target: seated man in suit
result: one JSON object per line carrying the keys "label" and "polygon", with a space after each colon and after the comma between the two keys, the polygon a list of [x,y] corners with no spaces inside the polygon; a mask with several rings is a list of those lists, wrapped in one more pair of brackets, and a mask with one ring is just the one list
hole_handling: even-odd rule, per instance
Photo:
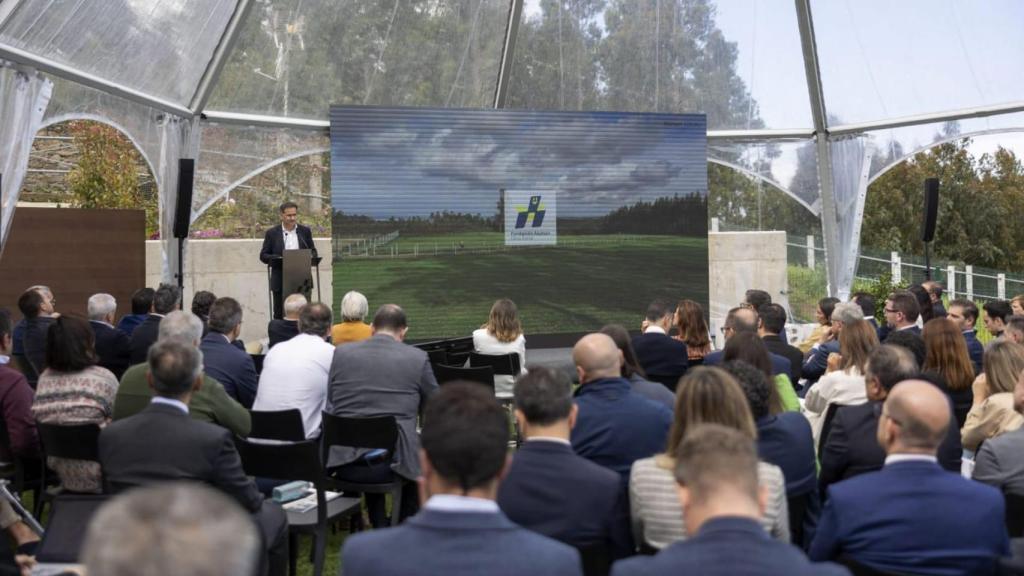
{"label": "seated man in suit", "polygon": [[688,356],[686,344],[669,336],[675,318],[675,306],[667,301],[658,299],[649,305],[646,312],[643,334],[635,337],[632,342],[638,361],[649,379],[663,383],[673,390],[678,380],[686,371],[688,364]]}
{"label": "seated man in suit", "polygon": [[255,483],[244,472],[230,432],[223,428],[189,418],[189,401],[202,384],[202,353],[192,346],[172,340],[155,343],[149,351],[147,380],[156,394],[149,407],[137,415],[112,423],[101,432],[99,440],[99,458],[107,484],[115,491],[173,480],[189,480],[207,483],[229,495],[254,517],[261,530],[268,555],[269,575],[286,574],[288,562],[288,521],[284,511],[275,503],[264,501]]}
{"label": "seated man in suit", "polygon": [[99,359],[99,365],[111,371],[119,380],[129,365],[131,351],[129,337],[112,325],[115,317],[117,304],[115,298],[109,294],[101,293],[92,295],[88,300],[87,309],[90,325],[95,335],[95,351]]}
{"label": "seated man in suit", "polygon": [[618,473],[624,485],[628,484],[631,467],[636,460],[654,455],[664,450],[672,417],[672,411],[656,401],[650,400],[634,391],[629,381],[621,377],[622,354],[611,338],[605,334],[593,333],[582,337],[573,348],[573,358],[581,386],[576,392],[577,420],[571,434],[571,443],[577,454]]}
{"label": "seated man in suit", "polygon": [[1013,313],[1012,308],[1009,302],[1004,300],[994,300],[984,304],[983,309],[985,313],[983,320],[985,327],[993,337],[997,338],[1002,336],[1005,328],[1006,320]]}
{"label": "seated man in suit", "polygon": [[922,283],[922,287],[927,291],[932,307],[934,318],[944,318],[948,316],[948,313],[944,306],[942,301],[943,287],[938,281],[931,280]]}
{"label": "seated man in suit", "polygon": [[[973,479],[998,488],[1005,494],[1024,497],[1024,427],[1011,432],[1007,432],[984,441],[976,455],[975,466],[972,477]],[[1024,414],[1024,376],[1017,380],[1013,395],[1015,411]]]}
{"label": "seated man in suit", "polygon": [[155,291],[151,288],[145,287],[133,292],[131,299],[131,313],[123,316],[115,327],[130,337],[136,328],[145,320],[152,308]]}
{"label": "seated man in suit", "polygon": [[[431,576],[440,575],[454,576],[484,574],[495,576],[531,575],[572,576],[581,574],[580,557],[573,548],[520,527],[509,520],[494,502],[500,481],[507,466],[509,428],[506,414],[489,391],[477,384],[452,382],[428,400],[423,420],[421,461],[423,509],[402,526],[356,534],[346,539],[340,555],[346,572],[357,575]],[[351,349],[352,344],[337,349]]]}
{"label": "seated man in suit", "polygon": [[130,364],[134,365],[146,362],[148,349],[158,338],[159,324],[163,317],[173,311],[179,309],[181,301],[181,291],[177,286],[169,284],[160,284],[153,297],[152,309],[144,321],[135,328],[130,338],[131,352]]}
{"label": "seated man in suit", "polygon": [[629,556],[632,552],[632,540],[629,530],[629,513],[619,476],[611,471],[575,454],[569,442],[570,433],[576,421],[577,409],[572,400],[572,384],[570,378],[560,370],[536,366],[517,379],[514,389],[516,420],[525,443],[514,455],[511,466],[499,489],[497,501],[503,512],[516,524],[578,548],[600,548],[608,552],[608,558]]}
{"label": "seated man in suit", "polygon": [[839,335],[843,328],[844,324],[850,324],[864,319],[862,309],[855,303],[836,303],[831,318],[831,327],[823,333],[822,338],[818,343],[813,345],[802,368],[802,377],[808,381],[808,388],[827,372],[828,365],[828,358],[831,353],[840,354]]}
{"label": "seated man in suit", "polygon": [[975,327],[979,312],[975,303],[967,299],[955,299],[950,302],[947,317],[955,323],[961,331],[965,340],[970,358],[974,367],[976,375],[982,373],[982,367],[984,348],[981,342],[977,339]]}
{"label": "seated man in suit", "polygon": [[199,318],[203,325],[203,336],[205,337],[209,331],[208,326],[209,313],[211,308],[217,297],[215,294],[209,291],[202,290],[195,293],[191,304],[191,312]]}
{"label": "seated man in suit", "polygon": [[153,576],[251,576],[255,573],[261,551],[259,535],[251,520],[239,506],[220,492],[199,484],[181,482],[137,489],[116,497],[102,506],[90,520],[82,549],[82,560],[88,574],[102,574],[106,576],[131,576],[142,574]]}
{"label": "seated man in suit", "polygon": [[[221,426],[242,437],[247,437],[251,429],[251,417],[249,411],[226,393],[222,384],[204,372],[202,386],[193,393],[188,412],[193,419]],[[121,379],[114,402],[113,420],[120,420],[141,412],[151,403],[153,392],[147,381],[146,374],[149,366],[144,363],[131,366]],[[195,315],[182,311],[173,311],[160,321],[158,342],[173,341],[199,348],[202,332],[202,323]]]}
{"label": "seated man in suit", "polygon": [[824,576],[849,574],[838,566],[812,565],[797,548],[769,537],[759,523],[766,501],[766,493],[758,484],[758,457],[753,441],[738,430],[715,424],[698,424],[677,447],[675,473],[688,538],[673,544],[653,556],[640,556],[620,561],[613,566],[612,576],[668,576],[695,574],[706,576],[806,576],[817,575]]}
{"label": "seated man in suit", "polygon": [[809,554],[814,561],[842,558],[882,573],[929,575],[964,574],[993,574],[997,558],[1010,552],[1005,526],[1003,496],[996,490],[942,469],[935,458],[938,447],[948,435],[952,415],[948,398],[936,385],[920,380],[909,380],[896,384],[884,402],[877,435],[887,454],[885,466],[879,471],[861,475],[831,486]]}
{"label": "seated man in suit", "polygon": [[298,320],[300,312],[307,303],[305,296],[301,294],[291,294],[285,299],[284,306],[284,318],[280,319],[272,319],[268,324],[269,348],[273,348],[276,344],[289,340],[299,334]]}
{"label": "seated man in suit", "polygon": [[[408,327],[405,312],[398,305],[386,304],[378,309],[373,320],[373,337],[335,348],[330,371],[328,389],[328,411],[333,415],[351,418],[365,418],[389,415],[395,417],[399,428],[399,438],[395,454],[379,454],[363,449],[332,447],[328,464],[338,478],[353,482],[368,483],[383,483],[395,480],[396,475],[407,481],[402,496],[401,518],[406,518],[416,512],[416,480],[420,475],[417,419],[424,403],[439,388],[426,352],[403,343]],[[386,526],[383,494],[366,494],[366,502],[370,520],[374,527]]]}
{"label": "seated man in suit", "polygon": [[920,306],[915,295],[908,291],[901,290],[892,293],[885,302],[884,313],[886,324],[890,329],[890,333],[895,331],[908,330],[917,334],[921,335],[921,328],[917,326],[917,321],[920,314]]}
{"label": "seated man in suit", "polygon": [[204,356],[204,368],[206,373],[221,383],[228,395],[235,399],[246,408],[251,408],[256,395],[258,384],[258,376],[252,356],[234,344],[240,335],[243,311],[239,303],[234,298],[224,297],[215,301],[210,311],[209,332],[202,340],[200,348]]}
{"label": "seated man in suit", "polygon": [[49,288],[42,286],[33,286],[20,295],[17,305],[25,320],[25,326],[22,341],[22,349],[25,359],[31,369],[25,371],[30,385],[34,388],[39,375],[44,370],[47,333],[50,326],[58,315],[54,310],[55,300]]}
{"label": "seated man in suit", "polygon": [[758,309],[759,322],[758,327],[758,334],[763,340],[769,352],[788,359],[790,367],[789,375],[792,383],[797,384],[802,376],[803,353],[797,348],[786,341],[786,334],[785,327],[787,316],[785,308],[778,304],[768,304]]}
{"label": "seated man in suit", "polygon": [[[759,316],[752,308],[742,306],[729,309],[723,328],[724,337],[727,343],[735,335],[741,333],[758,334]],[[768,350],[769,358],[772,363],[772,375],[784,374],[790,377],[791,383],[795,385],[796,381],[792,379],[792,368],[791,363],[786,357]],[[725,361],[725,351],[724,347],[720,350],[713,351],[706,356],[704,362],[704,366],[719,366]]]}

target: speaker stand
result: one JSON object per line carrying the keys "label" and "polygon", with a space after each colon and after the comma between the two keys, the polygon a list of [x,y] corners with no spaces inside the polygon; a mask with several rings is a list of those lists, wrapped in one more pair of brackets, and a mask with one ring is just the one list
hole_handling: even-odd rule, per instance
{"label": "speaker stand", "polygon": [[178,250],[177,271],[176,276],[179,290],[183,295],[183,290],[184,286],[183,281],[183,249],[185,238],[177,237],[178,245]]}
{"label": "speaker stand", "polygon": [[932,273],[930,255],[930,246],[931,242],[924,242],[925,254],[925,277],[926,281],[932,281]]}

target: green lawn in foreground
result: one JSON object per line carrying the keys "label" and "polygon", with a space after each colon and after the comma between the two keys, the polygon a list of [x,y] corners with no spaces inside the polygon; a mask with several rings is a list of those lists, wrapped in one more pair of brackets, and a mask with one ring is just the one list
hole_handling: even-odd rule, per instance
{"label": "green lawn in foreground", "polygon": [[345,257],[334,265],[334,304],[348,290],[357,290],[367,295],[371,310],[386,302],[398,303],[406,310],[410,324],[409,337],[416,339],[467,335],[485,321],[494,299],[507,296],[517,303],[526,334],[580,332],[593,330],[614,321],[637,329],[646,305],[655,298],[689,298],[706,303],[708,295],[707,239],[664,236],[560,235],[558,247],[504,247],[502,234],[485,232],[453,235],[406,237],[375,249],[377,256]]}

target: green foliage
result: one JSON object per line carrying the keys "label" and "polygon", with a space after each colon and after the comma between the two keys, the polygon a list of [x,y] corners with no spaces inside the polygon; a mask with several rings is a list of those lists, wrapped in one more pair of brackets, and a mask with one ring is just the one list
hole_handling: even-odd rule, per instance
{"label": "green foliage", "polygon": [[884,310],[882,306],[892,292],[905,289],[909,286],[907,281],[894,282],[890,272],[883,272],[877,277],[871,280],[856,279],[853,288],[853,292],[866,292],[870,294],[874,297],[876,304],[875,318],[879,325],[884,324]]}
{"label": "green foliage", "polygon": [[783,191],[729,167],[714,163],[708,163],[708,218],[718,218],[726,229],[767,230],[783,230],[800,236],[813,235],[820,236],[820,221],[816,216]]}
{"label": "green foliage", "polygon": [[813,322],[818,301],[826,294],[827,282],[824,266],[820,265],[813,269],[802,266],[789,265],[787,269],[789,291],[788,296],[791,318],[797,322]]}

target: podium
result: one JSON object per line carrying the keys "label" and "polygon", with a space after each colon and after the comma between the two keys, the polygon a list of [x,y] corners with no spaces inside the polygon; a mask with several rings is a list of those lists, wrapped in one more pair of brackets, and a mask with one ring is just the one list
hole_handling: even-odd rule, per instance
{"label": "podium", "polygon": [[267,264],[270,317],[274,317],[272,271],[275,263],[279,263],[281,270],[281,294],[282,300],[291,294],[302,293],[310,302],[313,285],[313,269],[315,269],[316,277],[317,301],[322,301],[320,286],[319,263],[323,261],[321,257],[314,257],[312,249],[297,249],[293,250],[285,250],[281,257],[274,258]]}

